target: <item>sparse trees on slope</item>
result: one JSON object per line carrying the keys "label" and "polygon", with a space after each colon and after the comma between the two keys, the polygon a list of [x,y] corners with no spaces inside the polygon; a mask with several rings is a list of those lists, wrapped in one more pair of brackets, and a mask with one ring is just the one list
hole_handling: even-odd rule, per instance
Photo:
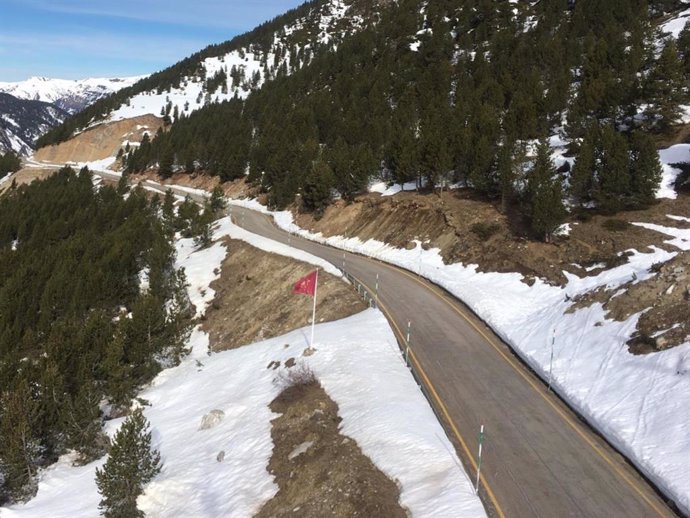
{"label": "sparse trees on slope", "polygon": [[96,470],[96,483],[102,498],[99,507],[106,518],[136,518],[143,517],[144,513],[137,508],[137,497],[143,493],[144,486],[152,480],[161,470],[160,456],[159,452],[151,448],[151,434],[148,423],[141,409],[137,409],[126,420],[116,434],[107,460],[103,467]]}

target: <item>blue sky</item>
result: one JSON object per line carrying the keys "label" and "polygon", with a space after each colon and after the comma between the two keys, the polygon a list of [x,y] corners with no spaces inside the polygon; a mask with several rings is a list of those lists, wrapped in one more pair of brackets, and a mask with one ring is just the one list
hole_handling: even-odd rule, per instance
{"label": "blue sky", "polygon": [[18,81],[34,76],[74,79],[90,77],[117,77],[147,74],[164,68],[212,43],[222,42],[286,11],[301,4],[302,0],[8,0],[0,0],[0,81]]}

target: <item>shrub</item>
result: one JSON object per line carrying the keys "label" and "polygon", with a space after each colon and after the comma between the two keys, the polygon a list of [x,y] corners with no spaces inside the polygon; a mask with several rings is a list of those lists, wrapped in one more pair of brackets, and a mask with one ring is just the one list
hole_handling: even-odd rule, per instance
{"label": "shrub", "polygon": [[608,219],[604,221],[601,225],[604,229],[614,232],[621,232],[629,229],[631,225],[626,221],[618,219],[612,218],[613,219]]}
{"label": "shrub", "polygon": [[500,229],[500,224],[493,222],[479,222],[471,225],[471,231],[475,234],[482,240],[488,240],[492,236],[497,233]]}

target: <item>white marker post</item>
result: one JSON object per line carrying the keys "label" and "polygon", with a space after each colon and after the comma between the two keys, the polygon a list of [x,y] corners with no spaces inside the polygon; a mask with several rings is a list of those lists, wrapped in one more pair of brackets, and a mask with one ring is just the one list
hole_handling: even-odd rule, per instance
{"label": "white marker post", "polygon": [[478,494],[480,479],[482,459],[482,448],[484,440],[484,425],[481,425],[480,429],[479,440],[478,460],[477,473],[475,488],[475,493]]}
{"label": "white marker post", "polygon": [[310,348],[313,348],[314,342],[315,321],[316,303],[317,299],[318,281],[318,268],[316,271],[316,276],[314,289],[313,304],[312,326],[311,333]]}
{"label": "white marker post", "polygon": [[378,308],[379,302],[379,273],[376,274],[375,293],[376,305]]}
{"label": "white marker post", "polygon": [[551,391],[553,363],[555,339],[556,331],[554,327],[553,334],[551,343],[550,362],[549,372],[548,387],[548,391]]}

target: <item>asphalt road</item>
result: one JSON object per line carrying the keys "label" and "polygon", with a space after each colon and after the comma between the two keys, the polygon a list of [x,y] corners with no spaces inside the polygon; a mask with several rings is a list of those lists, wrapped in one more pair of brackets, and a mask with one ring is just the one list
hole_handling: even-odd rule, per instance
{"label": "asphalt road", "polygon": [[379,275],[379,302],[402,344],[408,321],[412,322],[411,359],[423,387],[445,427],[471,477],[475,477],[479,427],[485,425],[485,440],[480,494],[491,516],[560,518],[573,517],[637,518],[676,515],[648,483],[614,450],[584,423],[527,368],[518,360],[511,350],[461,303],[434,285],[407,271],[361,256],[345,252],[287,234],[274,225],[267,216],[244,208],[232,207],[234,222],[252,232],[302,249],[327,260],[346,271],[373,289]]}

